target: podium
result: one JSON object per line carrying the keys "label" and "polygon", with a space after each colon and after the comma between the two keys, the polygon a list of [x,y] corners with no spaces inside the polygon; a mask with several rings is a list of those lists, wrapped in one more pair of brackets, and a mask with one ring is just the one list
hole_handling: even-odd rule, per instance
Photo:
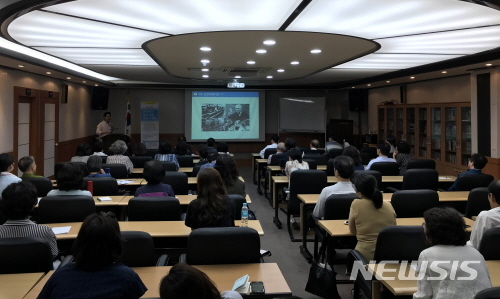
{"label": "podium", "polygon": [[124,134],[108,134],[110,135],[103,136],[101,139],[101,140],[104,144],[104,150],[107,151],[108,151],[110,146],[116,141],[121,139],[123,135]]}

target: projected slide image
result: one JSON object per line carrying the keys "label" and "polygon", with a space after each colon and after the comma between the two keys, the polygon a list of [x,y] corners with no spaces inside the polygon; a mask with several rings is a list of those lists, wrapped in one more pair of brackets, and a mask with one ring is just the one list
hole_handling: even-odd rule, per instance
{"label": "projected slide image", "polygon": [[249,104],[227,104],[223,105],[211,103],[206,103],[202,105],[202,114],[201,129],[205,132],[228,131],[250,131]]}

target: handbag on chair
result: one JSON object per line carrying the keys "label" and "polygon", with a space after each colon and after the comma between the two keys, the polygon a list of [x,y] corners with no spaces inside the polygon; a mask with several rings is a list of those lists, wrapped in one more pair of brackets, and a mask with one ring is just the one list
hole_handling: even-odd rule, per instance
{"label": "handbag on chair", "polygon": [[336,278],[336,272],[328,264],[328,254],[326,248],[328,242],[324,242],[320,248],[318,257],[311,266],[307,283],[305,289],[308,292],[326,299],[341,299],[337,289]]}

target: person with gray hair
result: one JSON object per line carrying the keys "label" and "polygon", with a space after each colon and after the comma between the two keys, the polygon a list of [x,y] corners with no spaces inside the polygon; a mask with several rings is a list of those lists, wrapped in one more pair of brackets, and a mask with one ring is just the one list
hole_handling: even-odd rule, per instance
{"label": "person with gray hair", "polygon": [[116,140],[110,147],[110,150],[115,154],[111,156],[108,156],[106,160],[106,164],[123,164],[126,166],[128,174],[132,173],[133,169],[133,164],[130,159],[129,157],[122,155],[128,150],[127,146],[124,141],[120,140]]}
{"label": "person with gray hair", "polygon": [[87,177],[111,177],[111,175],[106,173],[105,172],[102,168],[102,160],[100,156],[90,156],[87,162],[87,167],[90,173]]}
{"label": "person with gray hair", "polygon": [[281,143],[278,143],[276,148],[277,150],[276,154],[272,154],[268,156],[267,163],[269,165],[271,164],[271,160],[273,155],[280,155],[285,152],[286,152],[286,148],[284,142],[279,142]]}

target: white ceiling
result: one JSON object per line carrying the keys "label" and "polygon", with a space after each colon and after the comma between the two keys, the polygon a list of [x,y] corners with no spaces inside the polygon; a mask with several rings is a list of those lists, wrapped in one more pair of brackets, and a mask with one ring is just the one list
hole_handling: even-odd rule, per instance
{"label": "white ceiling", "polygon": [[[0,46],[91,77],[118,84],[147,84],[160,83],[184,85],[224,85],[236,74],[220,71],[229,68],[254,68],[262,70],[250,76],[242,74],[240,81],[250,85],[284,85],[336,83],[360,79],[491,50],[500,46],[500,12],[491,8],[459,0],[352,0],[346,1],[312,0],[284,30],[279,30],[303,1],[297,0],[168,0],[77,0],[33,10],[16,18],[8,25],[7,32],[13,40],[0,39]],[[193,71],[188,68],[203,68],[202,59],[209,59],[209,72]],[[261,44],[266,39],[276,40],[276,44],[271,46]],[[199,49],[203,46],[211,47],[212,51],[204,52]],[[322,49],[320,54],[310,54],[311,49]],[[265,54],[255,53],[259,49],[268,50]],[[291,65],[290,61],[299,61],[299,65]],[[256,61],[253,65],[246,64],[248,60]],[[276,72],[281,68],[283,73]]]}

